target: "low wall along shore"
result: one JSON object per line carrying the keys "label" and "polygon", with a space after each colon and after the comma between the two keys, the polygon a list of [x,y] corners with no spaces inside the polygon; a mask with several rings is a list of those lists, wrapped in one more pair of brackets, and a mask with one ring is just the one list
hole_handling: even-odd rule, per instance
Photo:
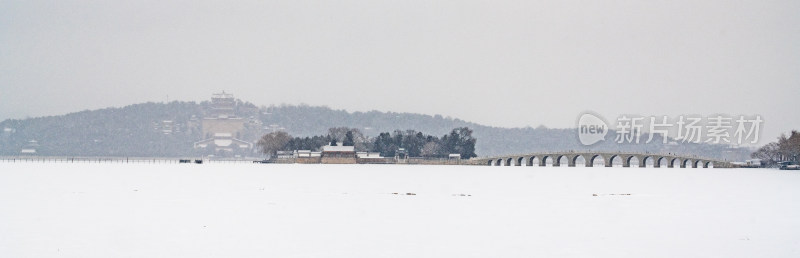
{"label": "low wall along shore", "polygon": [[270,163],[289,164],[369,164],[399,164],[422,165],[483,165],[482,163],[476,160],[452,159],[424,158],[409,158],[405,159],[385,158],[345,158],[339,157],[335,158],[327,157],[299,157],[295,158],[282,158],[271,160]]}

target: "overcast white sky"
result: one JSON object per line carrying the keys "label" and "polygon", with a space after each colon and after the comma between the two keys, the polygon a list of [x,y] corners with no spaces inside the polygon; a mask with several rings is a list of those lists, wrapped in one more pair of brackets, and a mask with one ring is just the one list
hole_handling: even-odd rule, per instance
{"label": "overcast white sky", "polygon": [[208,99],[213,92],[225,90],[259,105],[307,103],[352,111],[373,110],[440,114],[488,125],[511,127],[533,126],[572,127],[581,111],[592,110],[610,119],[624,113],[647,115],[712,114],[761,114],[765,119],[762,137],[772,140],[778,133],[800,128],[800,1],[407,1],[0,1],[0,119],[63,114],[82,110],[166,100],[200,101]]}

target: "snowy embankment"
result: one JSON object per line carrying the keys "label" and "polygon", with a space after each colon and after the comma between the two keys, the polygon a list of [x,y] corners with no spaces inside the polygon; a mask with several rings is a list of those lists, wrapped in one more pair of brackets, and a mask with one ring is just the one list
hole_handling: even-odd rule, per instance
{"label": "snowy embankment", "polygon": [[424,257],[800,257],[800,172],[757,169],[573,168],[367,165],[149,164],[112,164],[0,163],[0,257]]}

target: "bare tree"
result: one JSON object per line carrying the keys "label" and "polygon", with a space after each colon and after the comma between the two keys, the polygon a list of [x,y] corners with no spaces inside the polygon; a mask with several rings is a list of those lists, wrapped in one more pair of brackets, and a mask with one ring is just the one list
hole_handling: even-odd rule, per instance
{"label": "bare tree", "polygon": [[782,160],[793,160],[797,159],[800,154],[800,132],[793,130],[788,138],[785,134],[784,134],[779,137],[778,140],[779,153],[782,155]]}
{"label": "bare tree", "polygon": [[330,136],[338,142],[340,142],[344,141],[347,132],[351,130],[350,128],[346,127],[336,127],[332,128],[328,128],[328,135]]}
{"label": "bare tree", "polygon": [[257,144],[260,150],[260,152],[268,157],[271,157],[275,155],[277,151],[282,150],[287,144],[291,138],[289,134],[285,132],[280,131],[267,134],[261,137]]}
{"label": "bare tree", "polygon": [[795,130],[791,132],[790,137],[783,134],[778,138],[777,142],[772,142],[765,145],[760,148],[755,152],[751,154],[751,157],[760,159],[767,164],[765,165],[771,166],[780,161],[796,160],[800,155],[800,132]]}
{"label": "bare tree", "polygon": [[[358,128],[339,127],[329,128],[328,135],[333,139],[340,143],[345,143],[353,145],[356,151],[367,151],[368,149],[369,140]],[[348,134],[350,135],[350,139],[348,139]],[[348,141],[352,140],[352,142]]]}
{"label": "bare tree", "polygon": [[765,145],[760,148],[755,152],[751,154],[752,159],[753,158],[761,159],[765,166],[773,166],[780,158],[780,151],[778,143],[772,142]]}
{"label": "bare tree", "polygon": [[433,141],[424,144],[421,151],[421,155],[424,157],[432,157],[436,156],[439,151],[440,146],[439,145],[439,144]]}

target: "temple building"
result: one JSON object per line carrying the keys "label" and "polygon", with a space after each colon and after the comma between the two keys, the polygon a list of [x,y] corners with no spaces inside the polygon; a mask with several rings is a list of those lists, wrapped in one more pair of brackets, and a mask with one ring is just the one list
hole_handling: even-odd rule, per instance
{"label": "temple building", "polygon": [[322,146],[321,163],[326,164],[357,164],[356,156],[356,152],[353,146],[332,146],[328,145],[326,146]]}
{"label": "temple building", "polygon": [[245,127],[246,120],[236,116],[235,111],[236,102],[232,94],[228,94],[223,91],[222,93],[213,94],[210,108],[201,122],[202,134],[204,139],[193,144],[195,148],[207,148],[213,145],[215,152],[224,151],[233,152],[243,150],[249,150],[253,148],[254,143],[239,139],[240,136]]}
{"label": "temple building", "polygon": [[39,146],[38,141],[34,140],[31,140],[21,149],[20,154],[23,155],[33,155],[37,154],[37,149]]}

